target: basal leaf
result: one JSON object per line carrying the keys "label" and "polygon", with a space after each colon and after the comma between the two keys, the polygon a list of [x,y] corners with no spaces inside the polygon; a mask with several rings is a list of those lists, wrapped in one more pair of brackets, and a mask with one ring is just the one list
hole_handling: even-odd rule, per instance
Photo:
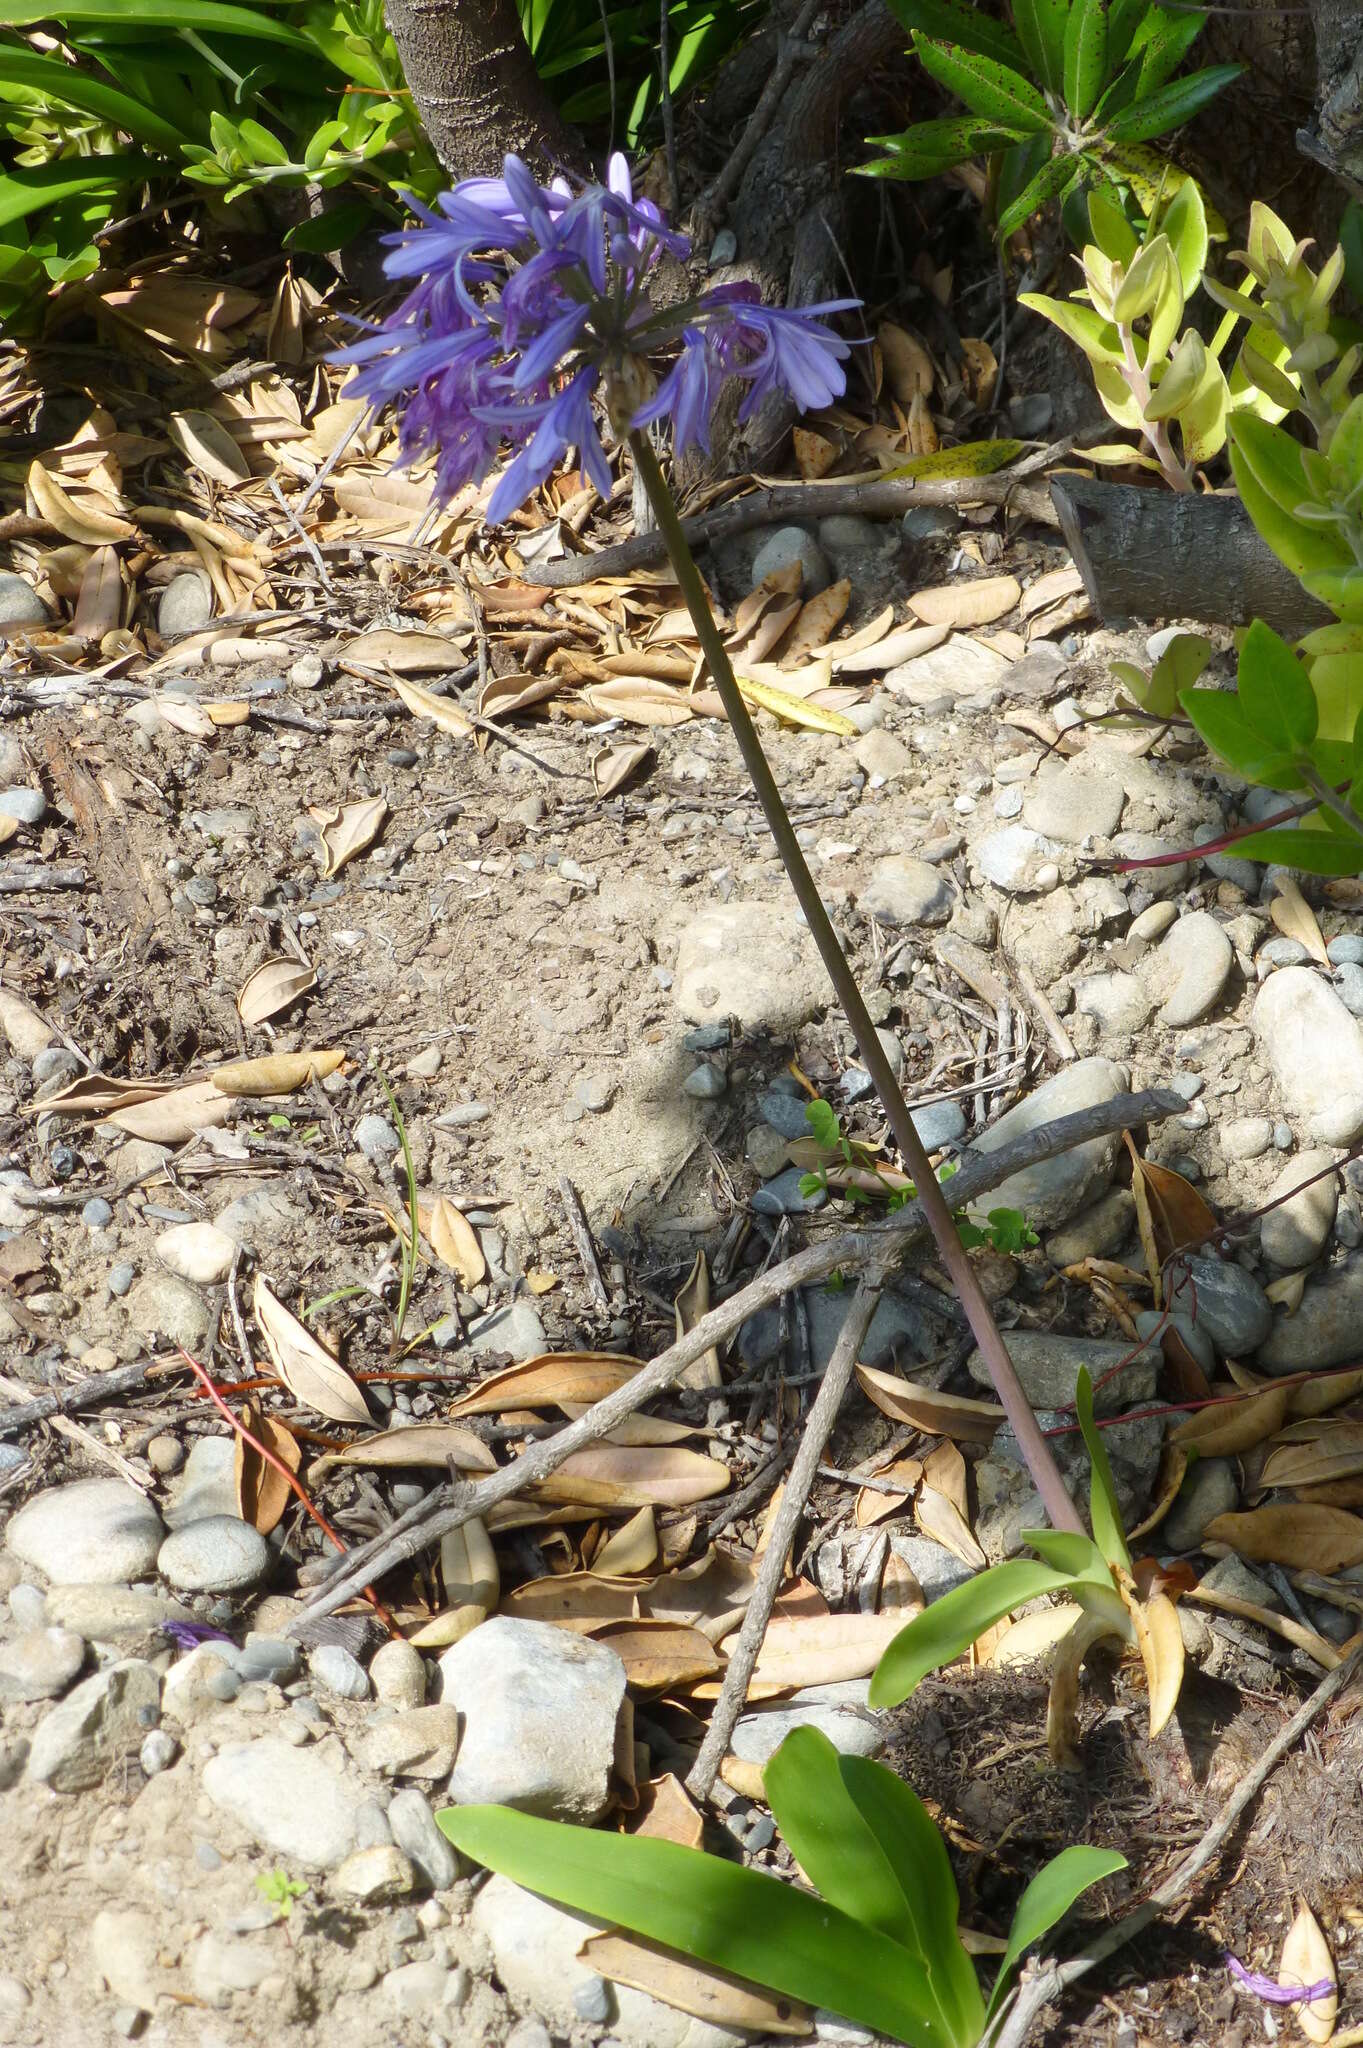
{"label": "basal leaf", "polygon": [[1075,1401],[1076,1412],[1091,1463],[1090,1515],[1095,1543],[1108,1565],[1114,1569],[1120,1566],[1129,1572],[1131,1568],[1113,1476],[1106,1448],[1094,1417],[1092,1382],[1087,1367],[1081,1367],[1077,1377]]}
{"label": "basal leaf", "polygon": [[146,145],[175,150],[189,138],[149,106],[74,65],[29,49],[7,44],[0,49],[0,81],[41,95],[58,105],[86,113]]}
{"label": "basal leaf", "polygon": [[999,126],[1029,133],[1043,133],[1052,126],[1050,113],[1042,96],[1020,72],[958,44],[938,42],[915,32],[914,49],[931,76],[966,103],[974,114]]}
{"label": "basal leaf", "polygon": [[897,1705],[907,1698],[927,1674],[961,1656],[986,1629],[1015,1609],[1044,1594],[1070,1591],[1074,1575],[1018,1558],[991,1569],[931,1602],[893,1641],[882,1656],[871,1681],[869,1700],[875,1706]]}
{"label": "basal leaf", "polygon": [[437,1822],[455,1847],[476,1861],[574,1910],[627,1929],[715,1967],[834,2012],[916,2048],[969,2048],[968,2040],[944,2032],[924,1967],[904,1947],[801,1889],[664,1839],[610,1834],[542,1819],[499,1806],[457,1806],[440,1811]]}
{"label": "basal leaf", "polygon": [[1026,1887],[1015,1912],[1007,1945],[988,2007],[987,2020],[993,2017],[1008,1986],[1008,1980],[1027,1950],[1056,1926],[1086,1889],[1126,1867],[1127,1860],[1116,1852],[1076,1844],[1053,1858]]}

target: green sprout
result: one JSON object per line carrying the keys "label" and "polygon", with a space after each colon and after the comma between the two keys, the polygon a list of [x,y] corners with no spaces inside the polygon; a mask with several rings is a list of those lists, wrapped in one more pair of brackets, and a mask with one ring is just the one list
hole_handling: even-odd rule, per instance
{"label": "green sprout", "polygon": [[[848,1166],[874,1174],[882,1189],[888,1214],[904,1208],[917,1194],[912,1183],[896,1187],[885,1178],[868,1148],[848,1139],[832,1106],[819,1097],[807,1104],[805,1114],[813,1136],[824,1151],[837,1152]],[[984,1224],[976,1224],[959,1213],[954,1220],[963,1245],[969,1250],[986,1243],[1001,1253],[1015,1254],[1038,1243],[1038,1238],[1020,1211],[1002,1207],[989,1211]],[[826,1166],[803,1174],[798,1184],[802,1196],[832,1192]],[[860,1187],[849,1186],[839,1191],[851,1206],[867,1205],[873,1197]],[[955,1162],[944,1162],[938,1170],[938,1179],[945,1184],[959,1169]]]}
{"label": "green sprout", "polygon": [[276,1920],[284,1923],[290,1919],[295,1901],[307,1895],[310,1888],[307,1883],[290,1877],[286,1870],[276,1868],[271,1871],[257,1874],[255,1883],[265,1900],[273,1907]]}

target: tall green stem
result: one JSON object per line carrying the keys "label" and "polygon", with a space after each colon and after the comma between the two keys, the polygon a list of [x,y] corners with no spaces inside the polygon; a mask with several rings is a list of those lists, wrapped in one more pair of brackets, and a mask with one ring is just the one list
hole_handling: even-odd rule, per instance
{"label": "tall green stem", "polygon": [[805,859],[712,615],[706,590],[683,534],[679,515],[652,449],[643,435],[632,431],[630,441],[637,470],[651,504],[714,682],[786,872],[915,1186],[922,1210],[1045,1509],[1056,1528],[1082,1532],[1083,1524],[1020,1383],[1002,1337],[956,1229],[953,1218]]}

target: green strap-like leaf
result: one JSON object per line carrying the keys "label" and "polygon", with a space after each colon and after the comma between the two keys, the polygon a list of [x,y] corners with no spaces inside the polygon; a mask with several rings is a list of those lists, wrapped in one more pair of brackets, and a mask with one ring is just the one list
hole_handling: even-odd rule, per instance
{"label": "green strap-like leaf", "polygon": [[1240,75],[1244,67],[1235,64],[1208,67],[1175,80],[1137,101],[1114,117],[1106,126],[1107,140],[1118,144],[1142,143],[1184,124]]}
{"label": "green strap-like leaf", "polygon": [[188,137],[149,107],[76,66],[47,55],[6,43],[0,46],[0,90],[14,85],[26,93],[40,94],[50,101],[91,115],[145,144],[175,151]]}
{"label": "green strap-like leaf", "polygon": [[1280,827],[1249,835],[1235,842],[1234,851],[1237,856],[1264,862],[1279,863],[1308,873],[1330,877],[1356,876],[1363,868],[1363,842],[1346,840],[1329,831]]}
{"label": "green strap-like leaf", "polygon": [[1119,1566],[1129,1572],[1131,1567],[1113,1475],[1105,1444],[1095,1421],[1092,1384],[1087,1367],[1081,1366],[1077,1376],[1075,1402],[1076,1412],[1091,1464],[1090,1511],[1094,1540],[1106,1563],[1115,1571]]}
{"label": "green strap-like leaf", "polygon": [[1015,26],[1035,78],[1047,92],[1059,95],[1063,92],[1065,32],[1071,9],[1071,0],[1014,0],[1013,11]]}
{"label": "green strap-like leaf", "polygon": [[1024,1891],[1015,1912],[1008,1941],[988,2007],[987,2020],[994,2016],[1010,1976],[1027,1950],[1056,1926],[1086,1889],[1127,1867],[1127,1859],[1116,1852],[1077,1844],[1063,1851],[1044,1866]]}
{"label": "green strap-like leaf", "polygon": [[921,33],[936,40],[959,45],[1011,68],[1022,69],[1025,63],[1024,51],[1018,39],[1004,25],[975,7],[953,4],[953,0],[889,0],[891,10],[911,33]]}
{"label": "green strap-like leaf", "polygon": [[1079,121],[1086,120],[1098,101],[1109,76],[1108,35],[1109,0],[1073,0],[1065,34],[1064,51],[1064,98],[1071,115]]}
{"label": "green strap-like leaf", "polygon": [[1020,130],[999,127],[996,123],[972,115],[929,120],[896,135],[868,137],[869,144],[889,151],[887,155],[857,169],[864,175],[912,180],[927,179],[979,155],[986,155],[1020,138]]}
{"label": "green strap-like leaf", "polygon": [[929,74],[964,102],[973,113],[1000,126],[1028,133],[1043,133],[1053,125],[1043,97],[1020,72],[957,44],[941,43],[915,32],[913,47]]}
{"label": "green strap-like leaf", "polygon": [[1139,24],[1131,40],[1127,57],[1139,60],[1139,81],[1141,97],[1147,96],[1173,76],[1203,27],[1206,16],[1195,10],[1177,11],[1158,6],[1152,8]]}
{"label": "green strap-like leaf", "polygon": [[1022,1558],[992,1568],[934,1600],[891,1641],[878,1663],[869,1688],[869,1704],[879,1707],[898,1705],[912,1693],[925,1675],[961,1656],[980,1635],[1009,1612],[1044,1594],[1070,1591],[1074,1576]]}
{"label": "green strap-like leaf", "polygon": [[1048,203],[1063,196],[1082,174],[1082,160],[1075,156],[1050,157],[1000,216],[997,227],[998,240],[1004,243]]}
{"label": "green strap-like leaf", "polygon": [[631,1931],[719,1969],[827,2010],[917,2048],[967,2048],[943,2032],[924,1967],[904,1947],[801,1889],[676,1843],[569,1826],[496,1806],[455,1806],[437,1814],[438,1824],[457,1849],[486,1867],[578,1912]]}
{"label": "green strap-like leaf", "polygon": [[[106,23],[145,29],[158,26],[172,32],[188,28],[199,32],[248,37],[286,44],[303,53],[313,52],[307,37],[264,8],[232,4],[230,0],[62,0],[58,11],[63,24]],[[0,24],[22,27],[53,18],[52,0],[0,0]]]}
{"label": "green strap-like leaf", "polygon": [[103,192],[114,193],[127,186],[166,173],[167,167],[143,156],[126,153],[109,154],[89,158],[53,160],[37,166],[18,167],[0,175],[0,228],[81,194]]}

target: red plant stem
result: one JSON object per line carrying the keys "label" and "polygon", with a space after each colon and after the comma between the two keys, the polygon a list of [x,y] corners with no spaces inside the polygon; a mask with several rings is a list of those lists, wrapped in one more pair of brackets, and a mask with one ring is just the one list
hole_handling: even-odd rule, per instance
{"label": "red plant stem", "polygon": [[[286,1482],[306,1511],[341,1555],[347,1555],[347,1546],[313,1502],[294,1473],[235,1416],[204,1368],[184,1347],[178,1347],[182,1356],[233,1430],[261,1456]],[[401,1639],[401,1633],[393,1618],[372,1587],[366,1586],[362,1591],[394,1639]]]}
{"label": "red plant stem", "polygon": [[[1249,837],[1297,819],[1320,807],[1321,797],[1313,796],[1307,800],[1287,807],[1258,822],[1241,825],[1215,838],[1185,849],[1158,855],[1092,863],[1095,872],[1122,873],[1182,864],[1196,857],[1218,853]],[[1350,784],[1334,785],[1334,793],[1343,794]]]}

